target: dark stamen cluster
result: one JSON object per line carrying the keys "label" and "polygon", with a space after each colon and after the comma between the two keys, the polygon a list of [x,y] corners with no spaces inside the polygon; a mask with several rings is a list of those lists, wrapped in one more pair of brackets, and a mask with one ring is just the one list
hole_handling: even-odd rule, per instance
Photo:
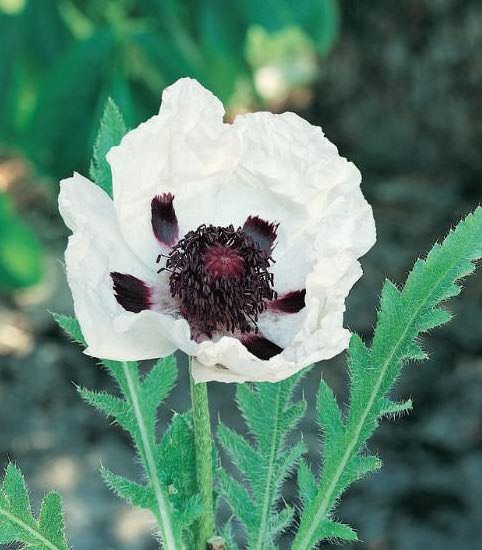
{"label": "dark stamen cluster", "polygon": [[263,250],[240,228],[201,225],[197,230],[188,232],[173,248],[166,262],[166,269],[171,272],[170,279],[170,289],[172,296],[179,299],[181,313],[189,322],[193,328],[209,335],[218,330],[239,331],[243,333],[257,332],[256,324],[258,317],[266,308],[266,302],[277,298],[273,286],[273,276],[268,270],[272,261],[271,257]]}

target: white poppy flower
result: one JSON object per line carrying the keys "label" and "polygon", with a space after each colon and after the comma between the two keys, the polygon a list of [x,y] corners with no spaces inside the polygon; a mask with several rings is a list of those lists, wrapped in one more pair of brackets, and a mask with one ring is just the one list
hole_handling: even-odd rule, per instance
{"label": "white poppy flower", "polygon": [[350,334],[343,326],[345,299],[362,272],[357,259],[375,243],[373,212],[360,191],[361,174],[353,164],[342,158],[321,131],[291,112],[279,115],[263,112],[239,115],[232,124],[223,123],[224,110],[220,101],[193,79],[183,78],[164,91],[160,113],[127,134],[107,155],[113,174],[113,200],[96,185],[78,174],[61,182],[60,212],[72,232],[66,252],[67,276],[73,295],[75,312],[88,345],[86,354],[113,360],[139,360],[163,357],[179,349],[195,358],[193,374],[196,381],[278,381],[315,362],[331,358],[347,347]]}

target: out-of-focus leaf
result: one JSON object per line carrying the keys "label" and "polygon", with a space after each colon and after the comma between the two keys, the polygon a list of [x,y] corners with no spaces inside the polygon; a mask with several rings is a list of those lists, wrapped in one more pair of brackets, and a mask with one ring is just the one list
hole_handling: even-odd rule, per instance
{"label": "out-of-focus leaf", "polygon": [[300,5],[305,4],[310,7],[299,20],[314,41],[317,50],[320,55],[325,55],[332,47],[338,36],[340,29],[340,13],[338,0],[301,0]]}
{"label": "out-of-focus leaf", "polygon": [[249,28],[246,43],[246,56],[254,72],[254,84],[259,95],[266,100],[284,100],[291,90],[311,84],[316,77],[318,67],[314,43],[299,25],[291,25],[277,32],[268,33],[263,27],[253,26]]}
{"label": "out-of-focus leaf", "polygon": [[[85,171],[95,131],[92,121],[97,120],[109,95],[116,101],[130,124],[135,125],[157,110],[162,89],[184,75],[194,77],[220,97],[229,108],[249,106],[253,101],[285,100],[295,88],[310,86],[317,74],[316,54],[325,55],[335,40],[339,25],[338,0],[255,0],[179,2],[175,0],[122,0],[104,3],[93,0],[0,0],[0,143],[21,150],[42,170],[56,177],[65,176],[73,169]],[[270,39],[260,44],[265,59],[262,65],[252,62],[252,29],[257,29]],[[282,83],[283,93],[269,93],[273,83]],[[13,8],[1,9],[3,4],[15,4]]]}
{"label": "out-of-focus leaf", "polygon": [[[84,39],[90,36],[94,31],[94,23],[71,1],[63,1],[65,2],[57,3],[60,17],[61,17],[72,34],[74,36],[79,39]],[[85,8],[85,2],[84,4],[84,10]]]}
{"label": "out-of-focus leaf", "polygon": [[243,10],[246,25],[257,24],[269,31],[276,31],[282,29],[285,25],[292,24],[295,20],[293,9],[293,2],[290,0],[265,0],[262,2],[255,0],[246,0],[240,4]]}
{"label": "out-of-focus leaf", "polygon": [[138,61],[144,69],[144,74],[147,74],[149,85],[153,78],[152,74],[157,68],[157,72],[155,78],[159,78],[165,86],[182,74],[193,74],[193,68],[190,64],[167,38],[162,36],[159,37],[156,32],[140,33],[134,37],[133,42],[142,56]]}
{"label": "out-of-focus leaf", "polygon": [[14,15],[20,13],[25,8],[26,0],[0,0],[0,13],[6,13],[4,14]]}
{"label": "out-of-focus leaf", "polygon": [[81,171],[85,168],[88,160],[89,143],[91,139],[91,126],[92,114],[97,110],[100,97],[104,94],[103,89],[114,68],[114,38],[109,31],[98,31],[89,39],[75,43],[52,69],[45,74],[37,105],[27,132],[28,140],[25,144],[32,157],[43,167],[47,168],[56,176],[62,176],[71,172],[73,167]]}
{"label": "out-of-focus leaf", "polygon": [[237,2],[228,3],[218,0],[206,0],[201,3],[196,21],[199,28],[199,35],[205,63],[202,77],[208,87],[225,102],[229,102],[233,96],[237,85],[244,75],[248,75],[248,68],[244,58],[243,51],[246,28],[243,22],[240,6]]}
{"label": "out-of-focus leaf", "polygon": [[241,5],[237,2],[228,3],[222,0],[205,0],[200,3],[198,16],[196,18],[200,38],[203,48],[216,49],[225,56],[235,56],[240,57],[243,52],[243,41],[246,30],[246,26],[243,18]]}
{"label": "out-of-focus leaf", "polygon": [[17,17],[5,15],[0,12],[0,35],[1,39],[0,56],[0,140],[6,140],[10,135],[10,123],[14,97],[13,93],[14,89],[14,73],[15,61],[19,45],[19,37],[20,19]]}
{"label": "out-of-focus leaf", "polygon": [[[119,109],[125,121],[131,121],[144,120],[152,116],[153,109],[149,110],[145,116],[139,118],[137,114],[137,104],[139,102],[134,100],[132,92],[132,83],[127,79],[120,69],[116,74],[114,74],[111,80],[109,95],[115,102]],[[163,88],[157,88],[157,90],[162,89]]]}
{"label": "out-of-focus leaf", "polygon": [[339,28],[339,11],[338,0],[266,0],[262,3],[256,0],[245,0],[242,4],[247,22],[249,24],[260,25],[269,32],[279,31],[291,25],[299,25],[312,38],[319,54],[323,55],[327,53],[336,38]]}
{"label": "out-of-focus leaf", "polygon": [[51,66],[62,54],[72,37],[66,25],[59,12],[58,7],[59,2],[56,0],[29,0],[26,5],[25,9],[22,13],[22,48],[27,62],[31,70],[35,72],[45,67]]}
{"label": "out-of-focus leaf", "polygon": [[27,287],[39,282],[42,274],[42,250],[38,240],[30,229],[13,213],[6,195],[0,193],[0,290],[7,291]]}
{"label": "out-of-focus leaf", "polygon": [[246,48],[246,56],[249,63],[254,69],[258,69],[267,65],[283,65],[296,62],[298,58],[307,56],[313,59],[314,52],[312,42],[309,37],[302,28],[296,25],[291,25],[279,31],[269,33],[263,27],[257,26],[251,26],[248,30]]}
{"label": "out-of-focus leaf", "polygon": [[26,119],[30,115],[35,102],[38,89],[38,79],[63,53],[71,40],[71,35],[58,12],[58,3],[53,0],[30,0],[23,3],[22,9],[6,11],[14,15],[6,15],[0,11],[0,139],[10,147],[19,145],[21,135]]}
{"label": "out-of-focus leaf", "polygon": [[165,18],[172,20],[173,18],[178,19],[182,18],[187,9],[185,3],[180,2],[177,0],[139,0],[138,3],[143,14],[153,17],[155,21],[162,23]]}

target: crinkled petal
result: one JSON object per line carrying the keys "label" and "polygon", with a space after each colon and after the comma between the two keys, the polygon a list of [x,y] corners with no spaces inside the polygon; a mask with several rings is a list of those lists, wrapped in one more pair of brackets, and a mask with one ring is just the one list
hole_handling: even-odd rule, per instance
{"label": "crinkled petal", "polygon": [[299,369],[296,364],[288,361],[280,354],[266,361],[259,359],[250,353],[240,341],[233,337],[225,336],[216,342],[207,341],[200,344],[192,369],[193,377],[196,382],[216,381],[223,382],[267,381],[274,382],[288,377]]}
{"label": "crinkled petal", "polygon": [[[172,204],[178,224],[179,237],[202,224],[242,226],[249,217],[257,217],[277,226],[273,252],[275,289],[280,295],[306,288],[306,306],[296,313],[284,314],[267,309],[259,318],[260,334],[284,351],[266,360],[257,359],[237,338],[227,336],[195,344],[190,341],[188,331],[179,330],[165,338],[181,349],[196,356],[194,375],[197,380],[252,381],[274,381],[283,379],[311,363],[332,357],[347,347],[350,335],[343,325],[346,296],[361,274],[358,260],[375,242],[375,227],[371,209],[360,191],[361,175],[356,167],[341,156],[319,128],[312,126],[292,112],[281,115],[257,113],[238,116],[233,124],[223,124],[223,107],[213,95],[192,79],[182,79],[164,91],[160,114],[132,131],[107,155],[113,171],[114,204],[119,222],[116,228],[132,251],[131,256],[141,258],[137,263],[152,270],[160,247],[167,239],[153,230],[151,201],[157,196],[175,195]],[[135,315],[148,324],[138,332],[132,317],[117,317],[112,330],[122,330],[141,339],[154,338],[150,328],[155,311],[147,310]],[[100,235],[97,229],[91,229],[90,238],[93,242]],[[168,328],[184,321],[169,320]]]}
{"label": "crinkled petal", "polygon": [[[72,231],[65,257],[68,281],[73,295],[75,312],[88,346],[85,353],[97,357],[121,361],[157,358],[165,356],[180,348],[194,352],[197,346],[190,339],[190,330],[187,322],[153,310],[147,310],[137,313],[127,311],[115,300],[110,272],[127,273],[154,287],[159,284],[159,279],[139,261],[122,239],[112,201],[101,189],[76,173],[73,177],[62,181],[59,202],[60,211],[66,223]],[[157,302],[159,307],[162,299],[159,295]]]}
{"label": "crinkled petal", "polygon": [[259,359],[249,352],[237,338],[225,336],[216,341],[207,341],[200,344],[197,353],[197,361],[193,367],[193,376],[198,383],[213,380],[225,382],[263,381],[274,382],[282,380],[304,368],[319,361],[330,359],[347,348],[351,333],[343,327],[344,301],[349,291],[361,275],[361,268],[358,262],[353,262],[347,257],[338,256],[331,262],[318,264],[316,270],[306,278],[306,307],[296,314],[274,314],[268,311],[260,317],[259,328],[262,335],[283,349],[281,353],[268,360]]}
{"label": "crinkled petal", "polygon": [[[201,225],[202,214],[209,208],[210,194],[204,192],[211,182],[229,171],[237,161],[238,154],[229,125],[223,123],[224,108],[217,98],[193,79],[183,78],[164,90],[160,110],[158,114],[128,133],[123,139],[120,145],[111,149],[107,156],[112,169],[114,202],[123,236],[132,249],[150,267],[159,251],[159,243],[153,231],[151,216],[151,202],[157,196],[169,193],[174,195],[173,205],[178,219],[181,237],[188,229]],[[189,197],[188,209],[184,198],[187,190]],[[196,204],[192,204],[192,195],[196,196]]]}
{"label": "crinkled petal", "polygon": [[[197,376],[203,380],[241,381],[245,380],[268,381],[280,380],[309,364],[331,358],[347,348],[351,334],[342,326],[346,297],[362,273],[358,258],[371,248],[377,238],[372,210],[360,191],[361,176],[357,168],[338,154],[336,147],[327,140],[320,128],[314,127],[293,113],[274,115],[267,113],[256,113],[239,116],[233,124],[241,145],[241,157],[231,189],[236,200],[231,202],[231,211],[241,205],[241,215],[246,215],[244,194],[249,194],[248,202],[256,198],[257,202],[248,213],[279,224],[273,257],[275,261],[272,270],[275,275],[275,288],[280,294],[306,288],[306,307],[296,313],[282,314],[268,310],[261,315],[258,324],[261,334],[283,349],[282,353],[265,362],[239,350],[239,346],[229,338],[201,345],[198,358],[205,368],[199,367]],[[230,202],[222,190],[212,198],[226,204]],[[236,218],[236,212],[230,212],[231,218]]]}
{"label": "crinkled petal", "polygon": [[371,208],[360,191],[361,175],[355,165],[339,155],[337,148],[325,137],[321,129],[311,125],[292,112],[276,115],[269,113],[251,113],[237,117],[233,125],[242,145],[242,153],[238,169],[253,185],[252,196],[260,193],[259,202],[266,210],[261,217],[279,223],[276,245],[273,256],[276,262],[272,270],[275,276],[275,286],[279,293],[287,292],[304,287],[304,281],[320,257],[331,257],[341,252],[350,255],[354,261],[369,250],[376,240],[375,226]]}

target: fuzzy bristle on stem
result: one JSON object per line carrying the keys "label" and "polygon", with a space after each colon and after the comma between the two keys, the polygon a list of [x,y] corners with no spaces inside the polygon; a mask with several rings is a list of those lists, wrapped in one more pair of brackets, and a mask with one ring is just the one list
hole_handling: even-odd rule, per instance
{"label": "fuzzy bristle on stem", "polygon": [[208,540],[214,535],[215,525],[214,515],[213,447],[207,387],[206,383],[195,383],[192,374],[192,364],[196,359],[189,357],[189,364],[191,393],[195,447],[195,455],[197,487],[203,510],[197,523],[196,544],[196,550],[206,550]]}

